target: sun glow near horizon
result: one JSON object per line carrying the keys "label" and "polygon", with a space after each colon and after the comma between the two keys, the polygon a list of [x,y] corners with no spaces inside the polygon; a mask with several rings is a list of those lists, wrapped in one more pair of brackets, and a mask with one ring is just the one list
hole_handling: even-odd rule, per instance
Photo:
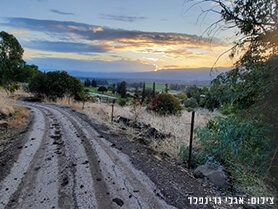
{"label": "sun glow near horizon", "polygon": [[[138,1],[120,2],[112,1],[108,4],[101,1],[80,3],[73,1],[66,5],[59,1],[36,1],[35,5],[33,1],[23,0],[18,2],[19,6],[15,8],[12,1],[2,0],[6,9],[1,13],[0,22],[2,30],[13,33],[25,50],[24,57],[28,64],[34,64],[43,69],[59,69],[63,68],[71,70],[86,71],[100,70],[109,72],[114,71],[157,71],[165,69],[178,69],[212,67],[218,59],[216,66],[230,67],[233,63],[225,54],[218,60],[219,56],[230,48],[229,43],[233,42],[224,37],[233,33],[217,34],[213,37],[204,37],[203,28],[196,21],[197,12],[193,9],[184,15],[185,4],[183,0],[173,2],[167,1],[160,2],[158,5],[151,1]],[[214,19],[206,19],[207,22]]]}
{"label": "sun glow near horizon", "polygon": [[[60,59],[62,63],[65,60],[72,60],[90,62],[93,70],[93,62],[105,64],[106,63],[117,63],[115,70],[121,71],[120,62],[127,62],[134,65],[138,71],[144,70],[148,70],[156,71],[166,69],[170,70],[174,69],[213,67],[229,67],[233,65],[232,61],[228,57],[227,53],[218,59],[221,54],[229,49],[231,46],[218,41],[209,41],[193,35],[168,33],[157,33],[134,31],[126,31],[88,26],[88,28],[82,25],[82,30],[77,26],[68,25],[63,26],[64,23],[59,23],[60,27],[57,29],[62,31],[61,34],[53,33],[46,33],[42,31],[28,31],[24,33],[17,33],[16,36],[22,39],[25,51],[24,58],[32,62],[38,59]],[[34,34],[41,39],[31,38],[28,35]],[[70,32],[66,30],[70,27]],[[88,69],[91,66],[86,65]],[[123,69],[126,71],[130,69]]]}

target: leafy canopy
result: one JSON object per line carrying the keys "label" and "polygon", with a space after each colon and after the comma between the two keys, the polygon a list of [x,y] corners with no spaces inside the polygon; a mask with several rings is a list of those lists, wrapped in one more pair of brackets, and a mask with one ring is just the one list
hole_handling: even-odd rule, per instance
{"label": "leafy canopy", "polygon": [[1,31],[0,34],[0,85],[3,86],[7,93],[12,93],[19,88],[18,84],[17,83],[20,79],[22,75],[25,63],[22,58],[24,50],[23,49],[20,44],[14,36],[3,31]]}
{"label": "leafy canopy", "polygon": [[49,99],[54,101],[58,98],[62,98],[66,96],[70,98],[74,98],[76,100],[83,100],[85,95],[85,90],[81,81],[74,77],[70,76],[67,72],[63,71],[56,71],[52,72],[44,73],[41,72],[35,75],[33,79],[30,81],[29,86],[29,91],[36,94],[37,96],[41,97],[45,97]]}
{"label": "leafy canopy", "polygon": [[277,54],[278,38],[277,28],[278,24],[278,11],[277,0],[230,0],[226,1],[220,0],[187,0],[189,8],[200,6],[203,10],[198,19],[205,19],[210,13],[219,14],[219,19],[214,22],[208,27],[206,31],[209,36],[212,36],[217,33],[224,30],[232,29],[236,31],[234,38],[234,46],[229,50],[231,57],[237,57],[237,64],[244,65],[248,65],[266,60],[274,54]]}
{"label": "leafy canopy", "polygon": [[219,19],[210,25],[206,32],[213,38],[214,34],[227,29],[232,29],[236,32],[234,36],[234,46],[226,52],[230,52],[230,56],[235,59],[235,66],[231,71],[221,74],[214,79],[209,93],[206,98],[206,106],[211,109],[219,107],[226,116],[212,120],[203,128],[197,130],[197,134],[200,139],[202,150],[209,158],[229,166],[233,175],[239,178],[242,176],[267,173],[272,166],[277,174],[277,163],[270,158],[277,159],[277,155],[272,157],[270,152],[277,153],[278,146],[277,133],[278,101],[277,97],[278,65],[278,33],[277,29],[278,23],[278,0],[231,0],[227,1],[217,0],[186,0],[194,6],[204,5],[201,16],[205,17],[210,13],[219,14]]}

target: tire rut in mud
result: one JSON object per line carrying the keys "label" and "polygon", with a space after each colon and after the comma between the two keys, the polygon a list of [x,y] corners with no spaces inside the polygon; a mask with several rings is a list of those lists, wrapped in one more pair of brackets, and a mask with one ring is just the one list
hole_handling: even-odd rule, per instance
{"label": "tire rut in mud", "polygon": [[0,183],[0,208],[115,208],[174,208],[164,202],[163,197],[156,187],[143,172],[135,169],[127,157],[101,136],[85,121],[71,114],[71,110],[49,105],[35,104],[28,103],[24,105],[28,107],[34,112],[34,121],[26,136],[28,140],[18,157],[17,161],[13,166],[10,173]]}
{"label": "tire rut in mud", "polygon": [[33,109],[35,117],[34,122],[30,128],[32,131],[26,133],[27,143],[22,148],[21,152],[9,175],[1,182],[1,186],[5,185],[11,188],[10,193],[5,192],[5,198],[1,199],[7,203],[6,208],[31,208],[48,207],[50,201],[52,204],[57,197],[55,188],[56,173],[52,162],[46,163],[48,162],[42,163],[51,150],[50,143],[47,136],[49,133],[49,129],[47,128],[52,121],[45,115],[48,114],[37,109]]}
{"label": "tire rut in mud", "polygon": [[73,127],[69,127],[69,129],[75,128],[77,136],[80,138],[82,144],[85,149],[87,160],[84,161],[85,164],[89,164],[91,173],[94,183],[94,187],[97,194],[96,200],[103,206],[104,203],[109,204],[112,199],[113,205],[108,205],[103,208],[114,208],[115,204],[119,206],[124,206],[127,208],[172,208],[171,206],[167,206],[162,199],[162,195],[156,187],[141,171],[134,169],[127,156],[123,155],[119,150],[115,149],[111,143],[109,143],[93,129],[92,129],[90,125],[83,120],[77,117],[72,118],[70,110],[61,110],[59,107],[59,110],[68,121],[70,121]]}

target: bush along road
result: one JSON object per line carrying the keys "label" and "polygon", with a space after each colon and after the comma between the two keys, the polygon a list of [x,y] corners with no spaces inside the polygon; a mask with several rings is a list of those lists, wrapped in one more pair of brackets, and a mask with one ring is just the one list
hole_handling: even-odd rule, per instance
{"label": "bush along road", "polygon": [[133,209],[140,208],[146,209],[151,208],[163,209],[182,208],[214,208],[214,205],[191,205],[187,197],[194,196],[205,197],[211,195],[215,195],[210,189],[199,182],[186,170],[179,166],[167,156],[150,150],[138,143],[131,142],[123,137],[113,136],[101,131],[100,127],[94,128],[92,123],[83,114],[75,112],[68,108],[51,105],[31,103],[22,103],[32,112],[32,120],[27,130],[20,135],[9,149],[2,153],[0,160],[1,165],[0,178],[0,209],[15,208],[62,208],[69,209],[98,208],[102,209],[125,208]]}

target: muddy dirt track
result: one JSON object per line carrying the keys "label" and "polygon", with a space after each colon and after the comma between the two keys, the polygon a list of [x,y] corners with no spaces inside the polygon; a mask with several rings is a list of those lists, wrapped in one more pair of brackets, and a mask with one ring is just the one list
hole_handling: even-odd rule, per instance
{"label": "muddy dirt track", "polygon": [[20,136],[8,152],[8,159],[2,159],[0,175],[0,209],[13,208],[32,208],[36,209],[53,208],[77,209],[90,208],[108,209],[119,208],[135,209],[140,208],[144,209],[153,208],[161,209],[182,208],[212,208],[208,205],[189,205],[188,200],[189,195],[206,197],[209,193],[197,181],[174,163],[158,153],[154,153],[140,145],[133,144],[124,139],[110,136],[98,130],[81,114],[73,111],[69,108],[63,108],[52,105],[24,103],[32,112],[32,121],[27,131]]}

